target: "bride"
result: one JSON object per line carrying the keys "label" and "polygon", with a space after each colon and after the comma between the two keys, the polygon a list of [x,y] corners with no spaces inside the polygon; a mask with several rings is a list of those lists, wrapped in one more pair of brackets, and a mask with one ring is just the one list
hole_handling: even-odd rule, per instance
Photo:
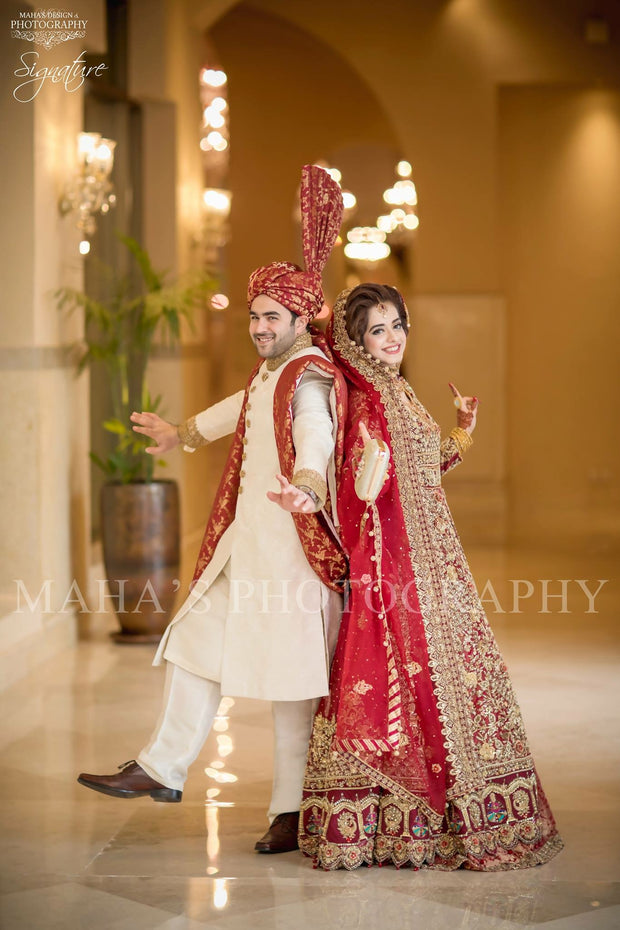
{"label": "bride", "polygon": [[407,309],[399,292],[390,286],[364,284],[342,293],[336,302],[329,334],[335,359],[348,380],[349,398],[344,468],[337,498],[343,545],[350,562],[350,591],[331,672],[330,693],[319,705],[310,742],[300,821],[300,847],[321,869],[352,868],[373,862],[445,870],[460,868],[495,871],[528,867],[548,861],[563,847],[534,766],[521,715],[504,663],[483,610],[441,486],[441,475],[460,463],[470,444],[476,418],[477,398],[462,397],[453,385],[458,425],[442,442],[439,428],[399,372],[409,328]]}

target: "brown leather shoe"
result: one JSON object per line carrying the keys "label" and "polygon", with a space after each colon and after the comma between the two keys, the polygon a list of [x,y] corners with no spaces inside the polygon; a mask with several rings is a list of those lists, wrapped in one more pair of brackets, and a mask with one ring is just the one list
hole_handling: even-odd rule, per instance
{"label": "brown leather shoe", "polygon": [[293,851],[298,849],[298,835],[299,811],[279,814],[275,817],[269,829],[261,839],[256,842],[255,850],[260,853],[277,853]]}
{"label": "brown leather shoe", "polygon": [[132,798],[149,796],[156,801],[175,803],[180,802],[182,798],[182,791],[168,788],[153,779],[133,760],[118,767],[121,773],[107,776],[81,773],[77,780],[81,784],[91,789],[114,797],[125,798]]}

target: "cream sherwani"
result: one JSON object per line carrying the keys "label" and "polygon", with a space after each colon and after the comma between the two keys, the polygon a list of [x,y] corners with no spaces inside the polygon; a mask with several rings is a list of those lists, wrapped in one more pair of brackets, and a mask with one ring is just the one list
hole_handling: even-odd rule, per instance
{"label": "cream sherwani", "polygon": [[[299,701],[328,694],[329,662],[340,616],[341,598],[318,579],[306,558],[291,515],[265,497],[268,490],[280,491],[275,475],[280,471],[273,420],[274,391],[287,361],[309,355],[324,357],[318,348],[308,347],[287,355],[276,371],[264,360],[251,384],[246,416],[245,453],[235,518],[218,543],[212,559],[165,633],[153,664],[166,660],[194,674],[221,684],[221,694],[279,701]],[[317,368],[307,367],[292,398],[293,436],[296,453],[295,472],[315,473],[321,483],[333,465],[335,427],[332,380]],[[197,415],[194,425],[209,442],[235,431],[245,392],[241,391]]]}

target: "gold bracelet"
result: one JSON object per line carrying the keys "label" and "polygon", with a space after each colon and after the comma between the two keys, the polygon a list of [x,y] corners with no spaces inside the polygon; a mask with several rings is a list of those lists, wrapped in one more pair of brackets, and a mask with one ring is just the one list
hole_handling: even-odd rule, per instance
{"label": "gold bracelet", "polygon": [[179,439],[182,444],[192,449],[196,449],[209,442],[198,430],[195,417],[191,417],[190,419],[181,424],[176,427]]}
{"label": "gold bracelet", "polygon": [[461,457],[470,449],[473,444],[473,440],[469,433],[460,427],[454,427],[451,431],[449,435],[457,447],[458,452]]}

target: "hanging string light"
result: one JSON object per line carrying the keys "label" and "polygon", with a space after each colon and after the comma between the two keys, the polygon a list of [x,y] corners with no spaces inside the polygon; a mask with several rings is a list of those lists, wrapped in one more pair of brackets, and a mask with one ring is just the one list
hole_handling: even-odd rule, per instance
{"label": "hanging string light", "polygon": [[393,209],[388,213],[379,215],[376,222],[378,228],[389,236],[401,238],[419,227],[419,219],[414,209],[418,203],[417,190],[411,177],[412,167],[408,161],[402,160],[396,165],[396,173],[399,178],[392,186],[383,192],[383,201]]}
{"label": "hanging string light", "polygon": [[[201,68],[199,77],[200,101],[202,112],[199,144],[202,154],[204,177],[209,186],[202,191],[202,225],[200,241],[205,251],[205,263],[222,273],[223,261],[221,250],[227,243],[230,233],[229,219],[232,196],[231,191],[226,188],[230,142],[229,121],[229,106],[227,96],[228,79],[225,71],[212,67]],[[229,303],[226,295],[218,295],[218,300],[212,309],[225,310]]]}

